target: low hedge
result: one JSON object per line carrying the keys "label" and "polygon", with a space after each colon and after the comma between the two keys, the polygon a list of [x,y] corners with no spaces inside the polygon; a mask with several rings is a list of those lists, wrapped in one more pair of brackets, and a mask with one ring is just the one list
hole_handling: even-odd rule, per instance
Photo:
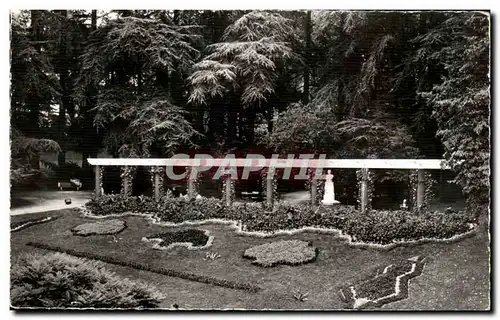
{"label": "low hedge", "polygon": [[107,195],[90,201],[85,205],[93,214],[103,216],[128,212],[136,212],[153,214],[159,221],[178,223],[189,220],[222,219],[240,221],[245,231],[255,231],[274,232],[280,230],[298,229],[304,227],[318,227],[339,229],[359,241],[381,244],[389,244],[395,241],[419,240],[423,238],[449,238],[455,235],[464,233],[470,230],[470,223],[477,223],[472,215],[462,211],[450,211],[446,212],[428,211],[420,213],[398,210],[371,210],[365,213],[361,213],[352,206],[339,205],[335,206],[320,206],[314,209],[309,205],[294,205],[284,202],[277,202],[271,209],[260,203],[236,203],[231,206],[226,206],[223,200],[214,198],[206,198],[194,199],[164,197],[158,201],[145,197],[126,197],[119,195]]}
{"label": "low hedge", "polygon": [[187,280],[228,288],[239,290],[245,290],[251,292],[257,292],[262,289],[256,285],[223,279],[182,271],[160,267],[154,267],[142,262],[137,262],[130,260],[121,260],[114,257],[91,252],[86,252],[69,249],[37,242],[28,242],[26,245],[41,249],[58,252],[77,257],[89,259],[126,267],[130,267],[138,270],[142,270],[172,277],[176,277]]}

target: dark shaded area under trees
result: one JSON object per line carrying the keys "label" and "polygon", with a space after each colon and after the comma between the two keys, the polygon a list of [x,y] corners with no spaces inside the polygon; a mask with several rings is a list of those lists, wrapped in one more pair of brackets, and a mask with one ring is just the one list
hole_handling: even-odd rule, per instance
{"label": "dark shaded area under trees", "polygon": [[42,152],[59,152],[59,167],[64,166],[66,150],[82,153],[82,175],[91,181],[92,173],[86,161],[103,149],[115,157],[168,157],[182,150],[206,150],[218,157],[234,151],[258,150],[262,153],[324,153],[333,158],[445,158],[451,161],[457,181],[474,210],[488,206],[490,185],[489,94],[490,25],[489,16],[481,12],[246,11],[124,10],[109,12],[93,10],[22,10],[11,15],[11,182],[13,187],[44,176],[37,157]]}

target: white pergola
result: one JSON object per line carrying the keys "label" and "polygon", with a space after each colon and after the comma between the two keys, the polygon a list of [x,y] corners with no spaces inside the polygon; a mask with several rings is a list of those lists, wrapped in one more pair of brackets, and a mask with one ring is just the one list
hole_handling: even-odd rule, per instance
{"label": "white pergola", "polygon": [[[259,167],[290,168],[305,166],[302,161],[307,161],[305,165],[309,168],[347,168],[362,169],[361,192],[361,210],[365,212],[368,202],[367,187],[368,169],[409,169],[418,171],[417,200],[417,206],[420,207],[424,202],[425,185],[424,170],[436,169],[441,170],[450,169],[445,160],[437,159],[309,159],[305,160],[301,159],[271,159],[259,159]],[[194,158],[90,158],[87,161],[96,168],[95,181],[95,193],[97,198],[101,194],[100,183],[100,166],[125,166],[173,167],[178,166],[197,168],[208,167],[250,167],[255,166],[256,159],[242,158],[208,158],[206,159]],[[155,169],[154,188],[154,194],[156,199],[160,198],[159,187],[160,181],[158,171]],[[268,203],[272,205],[272,175],[267,180],[268,185],[266,198]],[[227,189],[228,187],[226,201],[230,205],[230,183],[226,184]],[[193,184],[188,182],[188,194],[192,194]],[[313,187],[313,199],[316,190]]]}

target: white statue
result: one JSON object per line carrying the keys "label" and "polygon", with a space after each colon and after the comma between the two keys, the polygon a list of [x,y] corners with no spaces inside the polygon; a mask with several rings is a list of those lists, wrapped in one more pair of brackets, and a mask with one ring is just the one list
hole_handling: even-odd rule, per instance
{"label": "white statue", "polygon": [[333,179],[334,175],[332,173],[331,175],[331,170],[328,170],[326,177],[324,189],[324,194],[322,202],[323,205],[328,205],[339,204],[340,202],[336,200],[335,201],[334,186]]}
{"label": "white statue", "polygon": [[404,204],[400,205],[400,209],[404,210],[408,209],[408,207],[406,203],[408,201],[405,199],[404,198],[403,203]]}

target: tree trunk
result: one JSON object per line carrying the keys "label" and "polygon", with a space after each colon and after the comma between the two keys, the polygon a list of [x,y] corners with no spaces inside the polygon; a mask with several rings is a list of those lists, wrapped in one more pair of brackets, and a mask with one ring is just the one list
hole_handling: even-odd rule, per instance
{"label": "tree trunk", "polygon": [[266,117],[267,123],[267,127],[268,133],[272,133],[273,129],[274,108],[273,105],[273,104],[269,104],[267,107]]}
{"label": "tree trunk", "polygon": [[208,136],[210,141],[212,142],[216,141],[220,141],[220,138],[224,136],[224,104],[222,98],[217,98],[212,101],[210,106],[209,113],[209,119]]}
{"label": "tree trunk", "polygon": [[[28,136],[36,137],[40,137],[40,126],[39,121],[40,111],[39,98],[34,94],[28,93],[26,99],[26,104],[28,108],[29,112],[28,117],[28,122],[26,128],[23,128],[25,132]],[[31,25],[30,40],[34,42],[33,46],[37,52],[41,53],[41,45],[39,41],[43,40],[41,35],[40,10],[31,10]]]}
{"label": "tree trunk", "polygon": [[156,73],[156,82],[158,86],[168,91],[169,83],[168,71],[165,71],[157,69],[155,73]]}
{"label": "tree trunk", "polygon": [[255,128],[256,112],[249,107],[245,110],[246,118],[245,120],[246,124],[245,133],[246,143],[248,146],[253,145],[255,136]]}
{"label": "tree trunk", "polygon": [[91,13],[91,31],[95,31],[97,28],[97,10],[92,10]]}
{"label": "tree trunk", "polygon": [[305,105],[309,103],[310,87],[310,76],[311,54],[311,35],[312,31],[311,18],[311,10],[306,11],[305,32],[305,60],[304,77],[303,100],[303,104]]}
{"label": "tree trunk", "polygon": [[137,91],[138,95],[141,95],[142,93],[142,86],[143,82],[142,77],[142,67],[140,63],[140,60],[138,59],[139,60],[137,66],[136,71],[137,69]]}
{"label": "tree trunk", "polygon": [[[82,141],[82,168],[90,169],[90,165],[88,162],[88,158],[93,158],[97,157],[99,147],[97,143],[98,135],[93,125],[94,113],[89,111],[95,107],[96,101],[97,89],[92,86],[88,88],[88,97],[89,105],[84,107],[86,108],[82,112],[83,119],[82,126],[82,131],[85,136],[83,137],[84,141]],[[91,33],[97,29],[97,10],[91,10]]]}
{"label": "tree trunk", "polygon": [[172,21],[174,25],[179,25],[180,20],[180,16],[179,15],[180,11],[178,10],[174,10],[173,13],[173,17]]}
{"label": "tree trunk", "polygon": [[338,93],[337,99],[338,105],[336,112],[336,118],[337,122],[343,121],[346,115],[345,101],[344,84],[342,80],[343,79],[338,79],[339,82],[337,87]]}
{"label": "tree trunk", "polygon": [[58,126],[58,133],[59,137],[58,142],[62,150],[58,155],[58,165],[60,166],[65,164],[65,156],[66,148],[65,144],[66,116],[66,108],[68,104],[68,100],[70,99],[67,87],[67,72],[63,71],[60,75],[60,84],[62,88],[63,93],[59,107]]}
{"label": "tree trunk", "polygon": [[237,125],[238,111],[234,102],[234,100],[232,96],[230,96],[226,101],[227,123],[226,145],[231,145],[235,143],[237,140]]}
{"label": "tree trunk", "polygon": [[62,150],[58,156],[58,165],[60,166],[65,164],[65,156],[66,148],[65,144],[66,118],[66,109],[70,107],[71,99],[71,91],[69,81],[69,76],[68,71],[69,67],[68,62],[68,44],[66,23],[68,11],[66,10],[60,10],[61,21],[60,30],[61,31],[60,38],[58,58],[59,65],[58,67],[60,75],[59,80],[62,91],[62,95],[59,107],[58,128],[59,144]]}
{"label": "tree trunk", "polygon": [[[339,72],[339,76],[337,76],[338,81],[337,90],[337,103],[338,109],[334,112],[336,113],[336,117],[337,123],[345,119],[347,115],[347,110],[345,100],[345,90],[346,92],[344,81],[349,75],[346,67],[344,62],[341,62],[341,65],[338,66]],[[339,43],[344,43],[346,38],[346,34],[344,30],[345,15],[341,13],[340,18],[339,28],[338,26],[337,31],[339,38]]]}

